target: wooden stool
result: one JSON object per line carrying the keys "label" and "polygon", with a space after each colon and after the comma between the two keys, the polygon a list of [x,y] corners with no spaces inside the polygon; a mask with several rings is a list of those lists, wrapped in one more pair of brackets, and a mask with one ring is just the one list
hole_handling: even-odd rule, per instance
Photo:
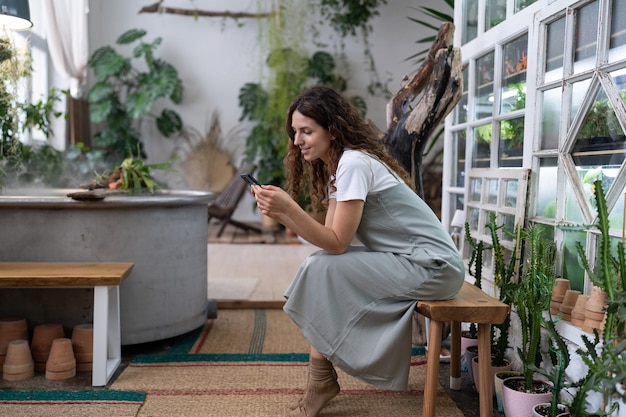
{"label": "wooden stool", "polygon": [[[478,324],[478,344],[479,372],[483,375],[490,375],[491,353],[491,324],[502,324],[509,313],[509,306],[490,296],[477,287],[466,281],[459,293],[454,299],[442,301],[418,301],[416,309],[419,313],[430,319],[430,326],[429,330],[426,377],[424,392],[423,417],[434,417],[438,384],[439,366],[439,357],[441,346],[442,331],[444,322],[451,322],[450,388],[456,390],[460,389],[461,370],[460,365],[460,356],[461,322],[474,323]],[[493,382],[488,378],[480,378],[479,395],[480,417],[493,417]]]}

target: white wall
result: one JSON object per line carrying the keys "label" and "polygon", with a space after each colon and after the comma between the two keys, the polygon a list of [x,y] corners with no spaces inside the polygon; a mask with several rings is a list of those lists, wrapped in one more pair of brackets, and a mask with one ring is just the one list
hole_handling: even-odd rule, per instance
{"label": "white wall", "polygon": [[[258,81],[261,65],[265,58],[258,44],[258,23],[253,19],[242,19],[239,24],[231,19],[180,16],[171,14],[137,14],[142,7],[153,4],[156,0],[90,0],[89,23],[90,53],[103,45],[113,45],[120,34],[131,28],[141,28],[147,31],[146,41],[159,36],[164,39],[157,51],[158,56],[177,66],[186,88],[184,102],[177,109],[187,125],[205,133],[213,111],[219,112],[223,132],[240,129],[239,118],[241,111],[238,105],[238,91],[245,83]],[[374,30],[369,40],[381,80],[391,80],[388,87],[393,91],[399,89],[402,78],[417,70],[413,62],[404,60],[425,47],[414,43],[431,32],[410,20],[406,16],[425,18],[414,8],[420,5],[441,8],[441,1],[390,0],[380,9],[381,13],[372,23]],[[361,39],[346,39],[346,52],[351,71],[349,91],[367,98],[368,117],[384,130],[386,98],[382,97],[368,97],[366,89],[371,77],[366,70],[370,66],[364,62],[363,47]],[[236,11],[257,12],[257,0],[215,0],[209,1],[165,0],[162,6],[221,11]],[[151,162],[167,160],[172,147],[171,141],[151,134],[146,147]],[[324,29],[320,37],[337,38],[330,29]],[[244,147],[245,133],[239,135],[240,149]],[[252,205],[243,203],[239,206],[249,212]]]}

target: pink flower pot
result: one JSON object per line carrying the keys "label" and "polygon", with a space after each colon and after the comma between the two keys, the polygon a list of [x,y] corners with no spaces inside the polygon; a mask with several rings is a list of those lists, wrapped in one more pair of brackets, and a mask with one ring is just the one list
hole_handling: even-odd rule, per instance
{"label": "pink flower pot", "polygon": [[[532,416],[532,409],[537,404],[548,402],[551,400],[552,394],[549,389],[544,393],[531,393],[520,391],[510,387],[515,385],[517,381],[521,380],[523,384],[523,377],[513,377],[503,381],[503,400],[504,412],[507,417],[527,417]],[[535,382],[539,384],[548,384],[544,381],[540,381],[536,380]]]}
{"label": "pink flower pot", "polygon": [[[509,371],[511,368],[511,364],[505,359],[506,364],[502,366],[491,366],[491,373],[488,377],[490,381],[494,382],[494,387],[493,385],[492,391],[495,395],[495,375],[500,372],[505,371]],[[474,379],[474,384],[477,392],[480,392],[479,386],[481,377],[482,377],[479,372],[479,364],[478,357],[474,357],[472,360],[472,364]]]}

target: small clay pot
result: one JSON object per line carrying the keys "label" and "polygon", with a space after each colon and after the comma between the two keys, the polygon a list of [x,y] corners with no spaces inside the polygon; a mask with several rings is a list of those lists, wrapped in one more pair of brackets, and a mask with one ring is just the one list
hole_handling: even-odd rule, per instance
{"label": "small clay pot", "polygon": [[607,304],[607,300],[608,298],[606,294],[600,287],[594,286],[585,305],[585,309],[589,311],[596,312],[603,312]]}
{"label": "small clay pot", "polygon": [[560,302],[555,301],[551,301],[550,304],[550,313],[554,315],[559,314],[562,303]]}
{"label": "small clay pot", "polygon": [[25,318],[8,317],[6,318],[0,318],[0,367],[4,363],[7,350],[10,341],[15,340],[29,340],[28,335],[28,328],[26,320]]}
{"label": "small clay pot", "polygon": [[46,378],[53,380],[60,380],[74,377],[76,373],[76,362],[73,351],[71,339],[67,338],[61,338],[53,340],[48,359],[46,363]]}
{"label": "small clay pot", "polygon": [[33,336],[31,346],[32,355],[35,363],[35,370],[38,372],[45,372],[46,364],[53,340],[65,337],[63,326],[60,324],[42,324],[34,327]]}
{"label": "small clay pot", "polygon": [[562,302],[564,298],[566,291],[570,289],[570,283],[568,279],[562,278],[558,278],[555,280],[555,284],[552,290],[552,300],[558,302]]}
{"label": "small clay pot", "polygon": [[569,321],[571,318],[571,313],[575,306],[577,298],[580,294],[580,291],[574,290],[567,290],[564,297],[563,302],[560,308],[560,310],[563,314],[562,318]]}
{"label": "small clay pot", "polygon": [[92,370],[93,354],[93,324],[80,324],[73,327],[72,338],[71,338],[76,361],[77,371],[82,372],[87,372]]}
{"label": "small clay pot", "polygon": [[3,372],[3,379],[9,381],[17,381],[27,379],[34,376],[34,361],[33,361],[29,345],[27,340],[21,339],[23,340],[13,340],[8,344],[6,358],[2,368]]}

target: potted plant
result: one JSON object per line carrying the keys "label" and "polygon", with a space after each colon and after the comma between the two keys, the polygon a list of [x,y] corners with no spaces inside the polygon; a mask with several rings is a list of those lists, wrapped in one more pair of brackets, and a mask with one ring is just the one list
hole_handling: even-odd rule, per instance
{"label": "potted plant", "polygon": [[[488,248],[486,244],[481,240],[476,240],[471,237],[470,226],[467,221],[464,226],[465,234],[465,241],[473,248],[468,263],[468,274],[473,277],[475,286],[482,289],[483,261],[484,253]],[[473,373],[473,358],[478,356],[477,343],[477,327],[475,323],[470,323],[469,329],[461,332],[461,343],[462,365],[466,368],[471,379],[474,380]]]}
{"label": "potted plant", "polygon": [[536,379],[536,370],[541,366],[542,358],[540,347],[542,342],[542,326],[546,321],[543,314],[549,309],[551,293],[555,278],[554,268],[555,252],[554,242],[541,238],[541,225],[532,225],[523,234],[525,241],[525,260],[523,266],[521,282],[516,288],[512,298],[512,303],[520,322],[521,338],[521,344],[518,348],[518,355],[522,362],[522,376],[510,378],[503,382],[503,400],[505,413],[508,417],[527,416],[531,414],[532,407],[536,404],[549,401],[552,395],[552,391],[549,383]]}
{"label": "potted plant", "polygon": [[[594,185],[594,194],[598,220],[595,226],[599,231],[596,267],[592,269],[581,244],[577,244],[578,253],[592,283],[606,292],[608,299],[608,306],[606,310],[606,319],[602,335],[595,329],[593,340],[586,336],[582,336],[585,346],[578,349],[578,353],[588,369],[587,374],[570,385],[577,390],[568,407],[574,416],[603,415],[611,414],[617,409],[619,401],[626,399],[624,388],[626,377],[626,253],[623,242],[613,243],[610,235],[609,212],[601,180],[595,180]],[[594,391],[601,393],[603,397],[600,407],[590,404],[589,394]],[[590,408],[595,411],[589,412]]]}
{"label": "potted plant", "polygon": [[[140,41],[146,34],[146,30],[132,29],[124,33],[115,41],[119,46],[135,44],[131,58],[118,53],[112,46],[105,46],[98,49],[91,55],[88,64],[93,70],[96,81],[87,94],[90,110],[91,122],[102,123],[102,128],[95,136],[95,146],[106,150],[112,161],[118,161],[128,157],[139,149],[139,157],[146,157],[140,138],[140,123],[147,117],[154,118],[157,128],[164,136],[169,137],[183,130],[183,122],[178,113],[171,109],[165,107],[158,116],[150,113],[156,101],[160,99],[168,99],[175,104],[180,104],[183,96],[183,85],[174,66],[155,56],[155,51],[162,41],[159,37],[150,42]],[[132,59],[140,60],[143,70],[139,70]]]}

